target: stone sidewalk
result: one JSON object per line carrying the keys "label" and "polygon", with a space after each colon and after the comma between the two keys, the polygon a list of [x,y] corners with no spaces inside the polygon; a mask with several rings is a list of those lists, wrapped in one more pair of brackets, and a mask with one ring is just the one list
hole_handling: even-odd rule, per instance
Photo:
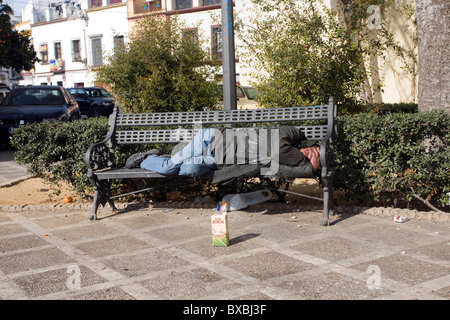
{"label": "stone sidewalk", "polygon": [[124,210],[114,213],[101,208],[98,221],[88,221],[89,212],[85,210],[6,210],[0,211],[0,298],[4,300],[26,299],[47,300],[97,299],[178,300],[262,300],[409,299],[421,299],[449,300],[450,293],[450,222],[417,217],[402,223],[394,222],[391,214],[341,214],[333,217],[329,227],[320,227],[321,211],[312,209],[297,211],[268,204],[265,210],[261,205],[251,209],[229,213],[231,245],[225,248],[212,247],[210,215],[217,212],[211,208],[144,207]]}

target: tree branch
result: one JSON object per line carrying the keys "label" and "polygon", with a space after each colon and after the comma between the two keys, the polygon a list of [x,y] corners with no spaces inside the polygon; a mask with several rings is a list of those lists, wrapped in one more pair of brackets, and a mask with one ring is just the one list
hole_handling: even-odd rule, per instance
{"label": "tree branch", "polygon": [[428,200],[422,198],[416,194],[414,193],[413,195],[414,197],[422,202],[431,209],[437,212],[441,213],[445,213],[445,212],[440,210],[432,205]]}

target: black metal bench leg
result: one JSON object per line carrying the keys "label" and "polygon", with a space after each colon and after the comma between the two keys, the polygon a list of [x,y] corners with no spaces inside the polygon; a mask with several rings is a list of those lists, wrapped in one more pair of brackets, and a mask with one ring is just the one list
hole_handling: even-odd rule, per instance
{"label": "black metal bench leg", "polygon": [[94,187],[94,198],[92,211],[89,220],[96,220],[97,218],[97,214],[98,208],[101,204],[102,205],[104,206],[107,202],[111,208],[111,212],[117,210],[114,204],[114,202],[110,199],[111,195],[110,186],[108,182],[104,181],[100,181],[97,186]]}
{"label": "black metal bench leg", "polygon": [[323,217],[321,222],[320,225],[324,226],[328,226],[329,224],[329,218],[330,214],[333,215],[334,211],[333,209],[334,207],[332,191],[332,179],[331,177],[327,177],[323,179],[323,199],[324,203],[323,212]]}
{"label": "black metal bench leg", "polygon": [[97,218],[97,211],[100,204],[99,201],[99,192],[97,187],[94,187],[94,197],[92,210],[91,214],[89,218],[89,220],[96,220]]}

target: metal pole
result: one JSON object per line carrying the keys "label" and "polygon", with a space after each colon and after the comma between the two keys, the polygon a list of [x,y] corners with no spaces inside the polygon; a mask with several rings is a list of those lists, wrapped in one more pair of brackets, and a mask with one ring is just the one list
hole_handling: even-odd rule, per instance
{"label": "metal pole", "polygon": [[221,3],[222,27],[222,41],[223,49],[222,47],[223,70],[223,92],[224,110],[237,110],[236,83],[235,58],[234,29],[233,6],[233,0],[222,0]]}

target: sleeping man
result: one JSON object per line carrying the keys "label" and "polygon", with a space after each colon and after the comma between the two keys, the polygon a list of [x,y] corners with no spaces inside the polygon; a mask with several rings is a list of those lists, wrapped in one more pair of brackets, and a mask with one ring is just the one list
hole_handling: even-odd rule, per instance
{"label": "sleeping man", "polygon": [[[307,171],[315,175],[320,168],[319,147],[313,146],[313,142],[308,140],[302,131],[292,126],[285,126],[280,128],[270,129],[258,129],[249,128],[240,131],[227,128],[221,130],[212,128],[202,129],[194,136],[190,142],[179,151],[174,153],[170,156],[161,156],[158,150],[153,149],[146,153],[135,154],[129,158],[126,165],[128,168],[137,167],[166,175],[180,175],[194,177],[213,171],[223,172],[223,175],[256,174],[255,170],[265,170],[269,173],[276,174],[282,168]],[[218,174],[215,183],[223,178]]]}

